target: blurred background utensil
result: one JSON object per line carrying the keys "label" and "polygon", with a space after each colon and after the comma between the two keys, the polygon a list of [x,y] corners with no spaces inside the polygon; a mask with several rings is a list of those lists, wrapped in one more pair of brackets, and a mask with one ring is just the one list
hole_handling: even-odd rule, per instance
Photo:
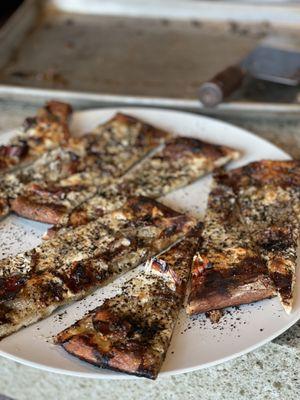
{"label": "blurred background utensil", "polygon": [[300,82],[300,40],[287,36],[269,36],[262,41],[249,55],[238,64],[230,66],[216,75],[210,80],[202,84],[199,89],[199,99],[206,107],[213,107],[217,105],[236,91],[242,84],[246,75],[250,75],[255,78],[267,81],[279,83],[284,85],[297,86]]}
{"label": "blurred background utensil", "polygon": [[1,1],[0,4],[0,27],[3,25],[16,9],[22,4],[23,0],[11,0],[7,1]]}

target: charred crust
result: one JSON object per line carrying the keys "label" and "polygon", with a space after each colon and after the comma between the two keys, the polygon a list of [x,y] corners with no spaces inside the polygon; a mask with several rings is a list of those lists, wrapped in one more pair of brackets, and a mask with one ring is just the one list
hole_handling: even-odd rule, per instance
{"label": "charred crust", "polygon": [[71,105],[62,102],[56,101],[51,101],[46,103],[45,110],[51,115],[58,118],[60,121],[65,122],[69,117],[73,110],[72,109]]}
{"label": "charred crust", "polygon": [[165,157],[177,159],[178,158],[185,157],[188,152],[194,155],[206,156],[212,160],[218,159],[231,153],[233,154],[237,153],[237,151],[226,147],[218,145],[205,142],[201,140],[189,137],[176,137],[168,141],[163,151]]}
{"label": "charred crust", "polygon": [[[138,369],[132,371],[117,367],[112,365],[113,351],[109,353],[100,352],[95,346],[90,343],[90,339],[88,336],[78,335],[64,342],[60,342],[66,351],[75,356],[81,360],[86,361],[93,365],[98,367],[107,368],[113,371],[125,373],[129,375],[144,377],[152,379],[156,378],[157,374],[154,374],[151,370],[147,370],[139,366]],[[77,341],[76,345],[73,344]],[[83,348],[84,351],[80,350]]]}
{"label": "charred crust", "polygon": [[0,325],[8,324],[11,323],[11,319],[9,315],[10,315],[11,310],[8,306],[4,304],[0,304]]}
{"label": "charred crust", "polygon": [[280,227],[271,227],[267,230],[265,230],[260,241],[262,248],[267,251],[274,252],[282,252],[292,247],[296,247],[296,243],[294,239],[292,230],[290,228]]}
{"label": "charred crust", "polygon": [[[60,333],[56,338],[56,342],[62,345],[71,354],[94,365],[112,370],[149,378],[154,379],[157,377],[159,366],[162,361],[160,357],[149,358],[148,344],[163,327],[156,321],[148,325],[141,318],[130,315],[119,315],[107,307],[108,300],[102,305],[93,311],[91,317],[88,314],[87,318],[92,318],[92,325],[82,332],[81,327],[81,321],[77,322],[71,327]],[[85,322],[82,322],[84,327]]]}
{"label": "charred crust", "polygon": [[44,203],[38,203],[31,199],[24,196],[20,196],[15,199],[11,200],[10,203],[11,209],[19,215],[26,218],[55,225],[60,223],[66,214],[66,210],[64,206]]}
{"label": "charred crust", "polygon": [[283,300],[284,301],[291,300],[292,298],[292,290],[293,274],[287,271],[283,274],[278,272],[274,272],[270,273],[272,279]]}
{"label": "charred crust", "polygon": [[[0,169],[8,169],[14,165],[22,163],[23,159],[33,160],[40,156],[43,149],[45,150],[49,148],[57,147],[62,142],[69,139],[70,135],[67,124],[67,119],[71,112],[70,106],[56,101],[47,103],[45,107],[39,110],[37,117],[32,117],[26,118],[23,124],[23,131],[25,133],[32,129],[32,134],[28,135],[18,135],[9,145],[0,146]],[[49,139],[50,143],[46,140]]]}
{"label": "charred crust", "polygon": [[[92,319],[94,328],[109,337],[114,336],[119,340],[126,336],[128,340],[118,344],[119,348],[138,351],[143,350],[143,345],[162,329],[162,327],[159,323],[154,321],[151,325],[148,324],[137,316],[135,317],[131,315],[120,315],[106,308],[108,300],[105,303],[97,309],[95,311]],[[119,337],[119,333],[121,333],[121,337]],[[138,339],[136,336],[138,334]]]}
{"label": "charred crust", "polygon": [[72,267],[68,273],[69,274],[61,274],[57,273],[57,275],[73,293],[77,293],[81,291],[85,288],[91,288],[95,286],[104,279],[107,272],[103,271],[99,273],[93,268],[92,261],[83,262],[77,261],[73,263]]}
{"label": "charred crust", "polygon": [[176,211],[150,198],[142,196],[135,197],[130,197],[127,203],[126,202],[125,208],[128,208],[132,210],[133,214],[136,218],[140,218],[148,216],[154,218],[157,216],[162,217],[173,217],[177,216],[182,215]]}
{"label": "charred crust", "polygon": [[27,280],[27,277],[18,275],[14,275],[16,276],[12,276],[5,278],[0,278],[0,303],[4,301],[10,300],[14,298],[17,294],[24,286]]}
{"label": "charred crust", "polygon": [[64,299],[64,295],[66,291],[66,290],[61,283],[62,282],[57,282],[49,280],[49,281],[43,283],[39,286],[40,288],[41,297],[40,299],[46,306],[52,304],[54,300],[55,301],[58,302]]}
{"label": "charred crust", "polygon": [[250,163],[245,166],[233,170],[226,173],[220,173],[215,176],[216,181],[232,187],[236,191],[242,188],[252,186],[262,187],[267,184],[280,186],[284,189],[290,187],[299,187],[300,183],[300,161],[298,160],[283,161],[273,160],[261,160],[261,161]]}
{"label": "charred crust", "polygon": [[35,195],[41,198],[41,199],[45,198],[46,199],[61,199],[65,198],[67,194],[73,191],[82,191],[87,188],[83,185],[72,185],[64,187],[65,186],[60,186],[50,185],[46,187],[33,183],[34,184],[30,184],[26,187],[26,191],[25,193],[29,195]]}
{"label": "charred crust", "polygon": [[231,297],[231,294],[234,290],[242,285],[251,283],[263,278],[271,285],[271,283],[266,266],[259,257],[247,257],[236,266],[231,268],[222,269],[222,270],[211,267],[203,269],[201,274],[198,274],[192,283],[192,289],[189,297],[189,301],[212,298],[219,295]]}
{"label": "charred crust", "polygon": [[212,310],[241,305],[242,304],[247,304],[262,300],[267,299],[274,297],[276,293],[274,287],[272,287],[265,277],[259,278],[261,277],[257,277],[257,282],[262,286],[260,288],[251,290],[244,290],[243,286],[239,287],[233,288],[231,296],[225,295],[218,293],[212,293],[209,297],[205,298],[203,297],[189,298],[189,301],[186,310],[189,315],[206,312]]}
{"label": "charred crust", "polygon": [[69,333],[70,329],[72,330],[76,330],[77,327],[78,329],[80,325],[80,321],[77,321],[69,327],[62,331],[57,334],[54,338],[54,342],[57,344],[62,344],[70,340],[72,337],[77,336],[79,336],[75,333],[74,335]]}
{"label": "charred crust", "polygon": [[75,335],[65,340],[63,338],[62,334],[60,339],[60,334],[57,338],[57,343],[59,343],[63,346],[66,351],[80,359],[88,362],[92,364],[97,366],[101,366],[101,356],[99,352],[95,348],[91,346],[88,335]]}
{"label": "charred crust", "polygon": [[71,291],[74,293],[81,291],[84,287],[91,286],[95,284],[95,277],[93,273],[89,269],[86,263],[80,262],[74,262],[71,270],[68,274],[68,276],[62,274],[60,277]]}

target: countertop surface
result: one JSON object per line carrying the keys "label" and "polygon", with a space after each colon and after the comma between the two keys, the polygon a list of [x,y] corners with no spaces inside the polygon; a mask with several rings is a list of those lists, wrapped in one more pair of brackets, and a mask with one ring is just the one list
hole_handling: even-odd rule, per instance
{"label": "countertop surface", "polygon": [[[232,361],[207,369],[166,378],[159,378],[154,382],[141,379],[126,381],[112,381],[83,379],[49,373],[18,364],[0,357],[0,393],[18,400],[33,400],[37,399],[58,400],[84,400],[99,399],[148,400],[152,399],[163,400],[191,399],[212,400],[247,400],[251,398],[258,400],[265,399],[295,400],[300,399],[300,321],[284,334],[257,350]],[[291,120],[283,118],[250,118],[226,117],[227,121],[243,127],[270,141],[290,154],[295,158],[300,158],[300,114],[299,121],[295,117]],[[20,125],[24,118],[35,114],[36,105],[12,102],[0,101],[0,132]]]}

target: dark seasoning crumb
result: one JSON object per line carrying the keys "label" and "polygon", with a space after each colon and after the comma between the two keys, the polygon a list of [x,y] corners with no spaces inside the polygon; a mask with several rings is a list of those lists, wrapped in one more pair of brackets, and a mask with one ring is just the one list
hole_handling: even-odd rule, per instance
{"label": "dark seasoning crumb", "polygon": [[[253,311],[248,305],[244,306],[236,306],[232,307],[222,310],[223,315],[217,323],[212,323],[208,315],[201,314],[192,316],[189,317],[186,324],[178,319],[177,323],[180,329],[182,324],[184,326],[180,331],[180,334],[184,334],[188,332],[192,329],[203,330],[212,330],[217,333],[212,336],[220,343],[222,335],[229,336],[239,338],[241,337],[239,328],[249,324],[250,322],[244,320],[243,316],[251,315]],[[255,303],[257,310],[262,311],[264,308],[263,301],[260,303]],[[282,309],[274,310],[274,315],[277,315],[277,317],[281,317],[283,313]],[[264,332],[264,328],[259,328],[258,332]],[[251,305],[253,308],[253,302]],[[275,306],[272,304],[273,308]]]}
{"label": "dark seasoning crumb", "polygon": [[252,311],[245,309],[247,308],[236,306],[238,307],[233,307],[223,310],[223,314],[219,321],[215,323],[212,323],[209,317],[202,314],[193,316],[190,317],[186,326],[180,333],[183,334],[187,332],[193,328],[204,330],[209,330],[213,329],[216,333],[215,337],[219,337],[220,333],[233,336],[231,335],[236,332],[238,334],[237,337],[241,337],[238,333],[239,327],[247,323],[246,321],[242,321],[242,316],[251,312]]}
{"label": "dark seasoning crumb", "polygon": [[61,322],[62,321],[64,316],[67,314],[67,310],[64,311],[56,316],[59,322]]}

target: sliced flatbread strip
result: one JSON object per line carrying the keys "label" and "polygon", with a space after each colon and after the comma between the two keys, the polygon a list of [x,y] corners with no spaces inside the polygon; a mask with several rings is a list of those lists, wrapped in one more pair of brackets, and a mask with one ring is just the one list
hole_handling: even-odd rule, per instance
{"label": "sliced flatbread strip", "polygon": [[0,173],[9,171],[17,167],[20,167],[38,158],[45,152],[51,149],[58,147],[63,143],[69,139],[70,135],[68,127],[68,120],[72,112],[71,106],[65,103],[54,101],[50,101],[41,109],[36,117],[32,118],[27,118],[24,123],[23,132],[11,140],[8,144],[0,146]]}
{"label": "sliced flatbread strip", "polygon": [[68,215],[67,210],[72,210],[85,201],[97,193],[97,187],[93,184],[86,184],[87,181],[94,182],[99,176],[98,172],[83,172],[76,175],[76,179],[71,183],[69,178],[67,178],[69,184],[65,185],[61,182],[57,185],[56,183],[44,184],[34,183],[25,187],[21,194],[9,201],[10,209],[20,216],[33,220],[50,224],[64,224],[68,219]]}
{"label": "sliced flatbread strip", "polygon": [[6,336],[21,328],[49,315],[58,307],[87,295],[110,279],[121,274],[138,265],[149,257],[159,253],[186,234],[195,224],[194,220],[167,207],[153,200],[141,197],[129,199],[124,207],[97,220],[46,242],[32,250],[0,261],[0,337]]}
{"label": "sliced flatbread strip", "polygon": [[183,303],[193,255],[199,236],[197,229],[190,236],[184,239],[163,254],[147,263],[142,271],[135,277],[127,281],[121,289],[121,293],[112,298],[105,300],[103,304],[87,314],[88,315],[57,335],[56,342],[64,347],[66,351],[79,358],[97,366],[153,379],[157,377],[167,352],[179,311]]}
{"label": "sliced flatbread strip", "polygon": [[237,159],[240,155],[239,151],[224,146],[220,146],[189,137],[175,137],[167,142],[164,148],[145,160],[126,175],[113,183],[102,190],[98,190],[98,193],[71,213],[67,224],[75,226],[85,223],[96,218],[100,215],[122,206],[128,197],[132,196],[141,195],[153,198],[157,198],[189,184],[207,174],[211,172],[215,169],[226,164],[232,160]]}
{"label": "sliced flatbread strip", "polygon": [[123,174],[152,150],[167,139],[171,137],[171,134],[132,116],[121,113],[118,113],[107,122],[95,128],[92,133],[102,139],[97,141],[93,147],[93,151],[97,154],[99,158],[98,162],[103,165],[103,170],[111,176],[117,177]]}
{"label": "sliced flatbread strip", "polygon": [[90,170],[97,167],[96,159],[97,155],[91,152],[91,148],[95,140],[94,135],[85,135],[84,137],[78,138],[71,138],[59,148],[53,149],[45,153],[32,163],[17,170],[4,174],[0,178],[0,202],[3,206],[0,209],[0,217],[5,217],[10,211],[10,206],[16,197],[21,196],[28,186],[33,188],[45,183],[52,184],[80,172]]}
{"label": "sliced flatbread strip", "polygon": [[295,282],[296,260],[296,253],[299,237],[300,209],[300,161],[281,161],[263,160],[258,162],[251,163],[244,167],[230,171],[222,177],[233,189],[237,196],[241,215],[250,236],[259,250],[262,257],[266,260],[270,276],[274,283],[283,306],[287,313],[291,312],[293,303]]}
{"label": "sliced flatbread strip", "polygon": [[269,275],[265,260],[261,257],[260,253],[251,240],[246,227],[240,218],[237,198],[231,187],[226,185],[221,178],[219,182],[215,180],[209,196],[203,231],[203,242],[194,258],[192,270],[191,288],[187,308],[187,313],[192,314],[248,303],[270,297],[276,294]]}
{"label": "sliced flatbread strip", "polygon": [[86,139],[88,146],[85,151],[86,155],[82,163],[86,162],[86,167],[58,182],[48,181],[31,184],[26,186],[21,194],[11,201],[11,208],[19,215],[44,222],[56,224],[71,210],[94,195],[100,187],[104,187],[114,179],[122,175],[151,151],[171,136],[170,134],[128,115],[118,113],[112,119],[96,128]]}

